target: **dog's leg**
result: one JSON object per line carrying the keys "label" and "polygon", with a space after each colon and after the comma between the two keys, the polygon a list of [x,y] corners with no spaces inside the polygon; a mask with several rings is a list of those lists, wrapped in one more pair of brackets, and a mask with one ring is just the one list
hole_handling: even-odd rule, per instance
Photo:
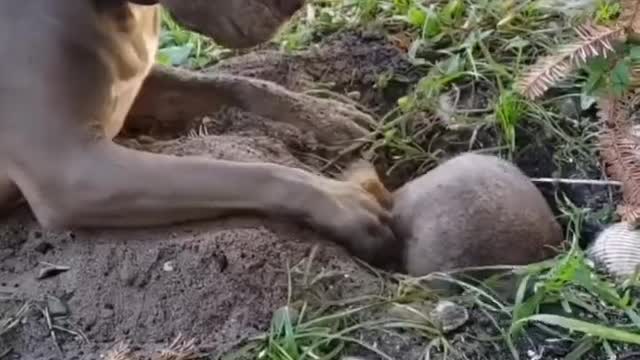
{"label": "dog's leg", "polygon": [[292,124],[304,130],[313,132],[321,143],[331,146],[344,144],[367,134],[366,128],[374,123],[373,119],[352,106],[337,101],[324,99],[292,92],[279,85],[266,81],[241,76],[206,74],[156,65],[145,81],[142,88],[130,113],[127,126],[134,125],[138,121],[149,119],[162,122],[187,121],[197,116],[213,113],[226,106],[239,108],[274,120]]}
{"label": "dog's leg", "polygon": [[[10,39],[19,34],[21,41],[0,51],[7,60],[0,65],[0,169],[23,194],[39,222],[47,228],[162,225],[190,220],[210,218],[235,212],[257,212],[269,215],[282,215],[294,220],[301,220],[333,237],[363,259],[378,263],[377,256],[386,255],[385,246],[395,247],[393,235],[387,223],[391,217],[371,195],[358,184],[326,178],[301,170],[273,164],[232,162],[193,156],[175,156],[137,151],[117,145],[110,139],[120,130],[123,117],[152,57],[140,44],[152,45],[154,30],[147,29],[147,35],[124,31],[136,17],[122,18],[121,8],[97,9],[93,1],[67,0],[62,5],[44,0],[24,2],[0,1],[0,11],[6,21],[0,22],[0,43],[9,44]],[[258,109],[261,113],[296,123],[296,116],[307,115],[307,127],[320,116],[299,110],[293,97],[269,96],[282,90],[270,90],[267,83],[216,78],[195,83],[196,95],[204,92],[207,96],[192,105],[235,103],[250,110]],[[188,96],[177,95],[179,100],[187,100],[194,94],[193,81],[181,82],[179,76],[174,76],[164,100],[171,104],[173,94],[183,92]],[[153,8],[136,8],[140,26],[158,19]]]}
{"label": "dog's leg", "polygon": [[40,129],[38,133],[43,137],[48,133],[58,137],[58,142],[32,140],[31,145],[18,149],[14,147],[10,157],[8,173],[23,193],[40,223],[49,228],[62,228],[108,226],[138,226],[167,224],[190,220],[211,218],[236,212],[256,212],[265,214],[286,216],[293,220],[301,220],[338,241],[364,259],[375,263],[374,254],[380,254],[380,247],[393,244],[393,236],[387,226],[389,215],[374,199],[356,184],[330,179],[292,168],[264,163],[242,163],[187,156],[181,157],[143,152],[121,147],[108,140],[88,143],[83,139],[70,136],[70,132]]}

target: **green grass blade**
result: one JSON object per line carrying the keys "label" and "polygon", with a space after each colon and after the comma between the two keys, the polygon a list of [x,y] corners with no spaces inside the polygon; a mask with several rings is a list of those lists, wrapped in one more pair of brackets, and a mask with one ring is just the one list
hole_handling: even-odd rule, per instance
{"label": "green grass blade", "polygon": [[542,314],[538,314],[522,319],[514,323],[514,325],[521,325],[526,322],[535,321],[542,322],[549,325],[559,326],[568,330],[575,331],[591,335],[600,338],[615,341],[636,344],[640,344],[640,334],[637,334],[613,328],[576,319],[556,315]]}

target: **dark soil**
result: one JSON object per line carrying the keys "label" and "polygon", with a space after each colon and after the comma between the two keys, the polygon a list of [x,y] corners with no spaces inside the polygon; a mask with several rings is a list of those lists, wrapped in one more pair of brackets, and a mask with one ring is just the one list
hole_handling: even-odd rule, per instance
{"label": "dark soil", "polygon": [[[95,359],[119,341],[125,340],[141,351],[163,348],[179,334],[197,338],[201,349],[214,355],[223,353],[267,328],[273,312],[287,302],[287,265],[293,266],[306,258],[314,245],[323,244],[313,263],[321,269],[350,274],[339,283],[341,293],[351,292],[350,297],[378,291],[379,280],[365,268],[356,264],[343,250],[301,227],[275,220],[247,217],[137,230],[106,230],[67,232],[43,232],[27,208],[22,208],[4,220],[0,228],[0,315],[8,315],[27,300],[35,301],[41,309],[57,299],[68,307],[52,318],[53,324],[76,332],[79,337],[58,328],[55,342],[43,312],[34,307],[22,322],[7,334],[0,336],[0,359]],[[330,37],[318,48],[294,54],[265,50],[229,59],[210,70],[257,77],[277,82],[295,91],[306,91],[325,83],[328,89],[356,98],[363,107],[379,115],[387,112],[420,76],[400,51],[379,35],[345,33]],[[258,160],[317,170],[324,164],[314,152],[313,141],[293,127],[275,123],[235,109],[228,109],[205,118],[202,125],[156,142],[145,139],[119,139],[131,146],[179,155],[208,154],[214,157],[241,161]],[[530,176],[551,176],[554,171],[552,147],[541,143],[516,160]],[[426,345],[412,336],[400,340],[384,336],[372,339],[382,350],[399,359],[417,359]],[[70,270],[42,280],[36,279],[45,263],[68,266]],[[572,195],[579,206],[602,194],[602,189],[587,188]],[[485,346],[474,359],[508,358],[508,352]],[[420,173],[407,167],[396,177],[385,179],[392,187]],[[475,313],[469,328],[484,332],[488,323]],[[383,87],[376,87],[382,74],[394,74],[398,79]],[[200,135],[188,136],[190,130],[200,131]],[[456,150],[447,146],[448,155]],[[3,357],[5,348],[11,350]]]}

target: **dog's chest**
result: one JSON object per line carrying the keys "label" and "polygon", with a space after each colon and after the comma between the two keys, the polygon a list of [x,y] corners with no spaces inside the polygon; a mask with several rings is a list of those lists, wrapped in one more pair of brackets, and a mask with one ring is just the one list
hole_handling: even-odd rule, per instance
{"label": "dog's chest", "polygon": [[108,138],[114,138],[121,129],[128,113],[145,79],[154,63],[159,41],[159,6],[147,6],[129,5],[132,30],[128,32],[117,36],[116,52],[113,61],[115,68],[115,76],[111,85],[109,107],[106,112],[103,122],[103,127],[105,134]]}

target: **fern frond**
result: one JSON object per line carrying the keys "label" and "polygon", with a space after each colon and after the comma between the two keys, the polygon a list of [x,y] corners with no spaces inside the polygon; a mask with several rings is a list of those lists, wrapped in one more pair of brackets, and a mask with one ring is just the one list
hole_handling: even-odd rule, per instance
{"label": "fern frond", "polygon": [[606,56],[614,51],[613,43],[624,39],[625,33],[624,28],[610,28],[594,24],[580,25],[576,30],[578,41],[561,47],[557,50],[557,54],[544,57],[530,67],[529,71],[517,82],[516,87],[521,94],[530,99],[534,99],[541,96],[552,86],[566,77],[576,68],[592,58],[600,55]]}
{"label": "fern frond", "polygon": [[620,97],[616,97],[612,95],[599,97],[597,100],[597,117],[601,124],[601,128],[606,129],[619,129],[623,128],[626,129],[633,124],[631,124],[631,109],[633,109],[636,102],[633,93],[629,93]]}
{"label": "fern frond", "polygon": [[624,221],[634,224],[640,224],[640,139],[636,135],[631,115],[639,98],[633,94],[620,99],[606,98],[601,100],[598,105],[600,109],[598,115],[604,127],[599,135],[598,146],[602,162],[603,160],[605,170],[610,177],[622,182],[623,204],[618,207],[617,211]]}
{"label": "fern frond", "polygon": [[634,224],[640,223],[640,160],[638,157],[638,150],[640,150],[640,146],[623,132],[618,129],[607,129],[600,134],[600,150],[607,174],[614,179],[622,182],[623,205],[618,206],[617,211],[624,221]]}
{"label": "fern frond", "polygon": [[621,4],[622,12],[618,20],[619,26],[624,27],[627,31],[632,33],[639,34],[640,32],[640,1],[636,0],[621,0]]}

